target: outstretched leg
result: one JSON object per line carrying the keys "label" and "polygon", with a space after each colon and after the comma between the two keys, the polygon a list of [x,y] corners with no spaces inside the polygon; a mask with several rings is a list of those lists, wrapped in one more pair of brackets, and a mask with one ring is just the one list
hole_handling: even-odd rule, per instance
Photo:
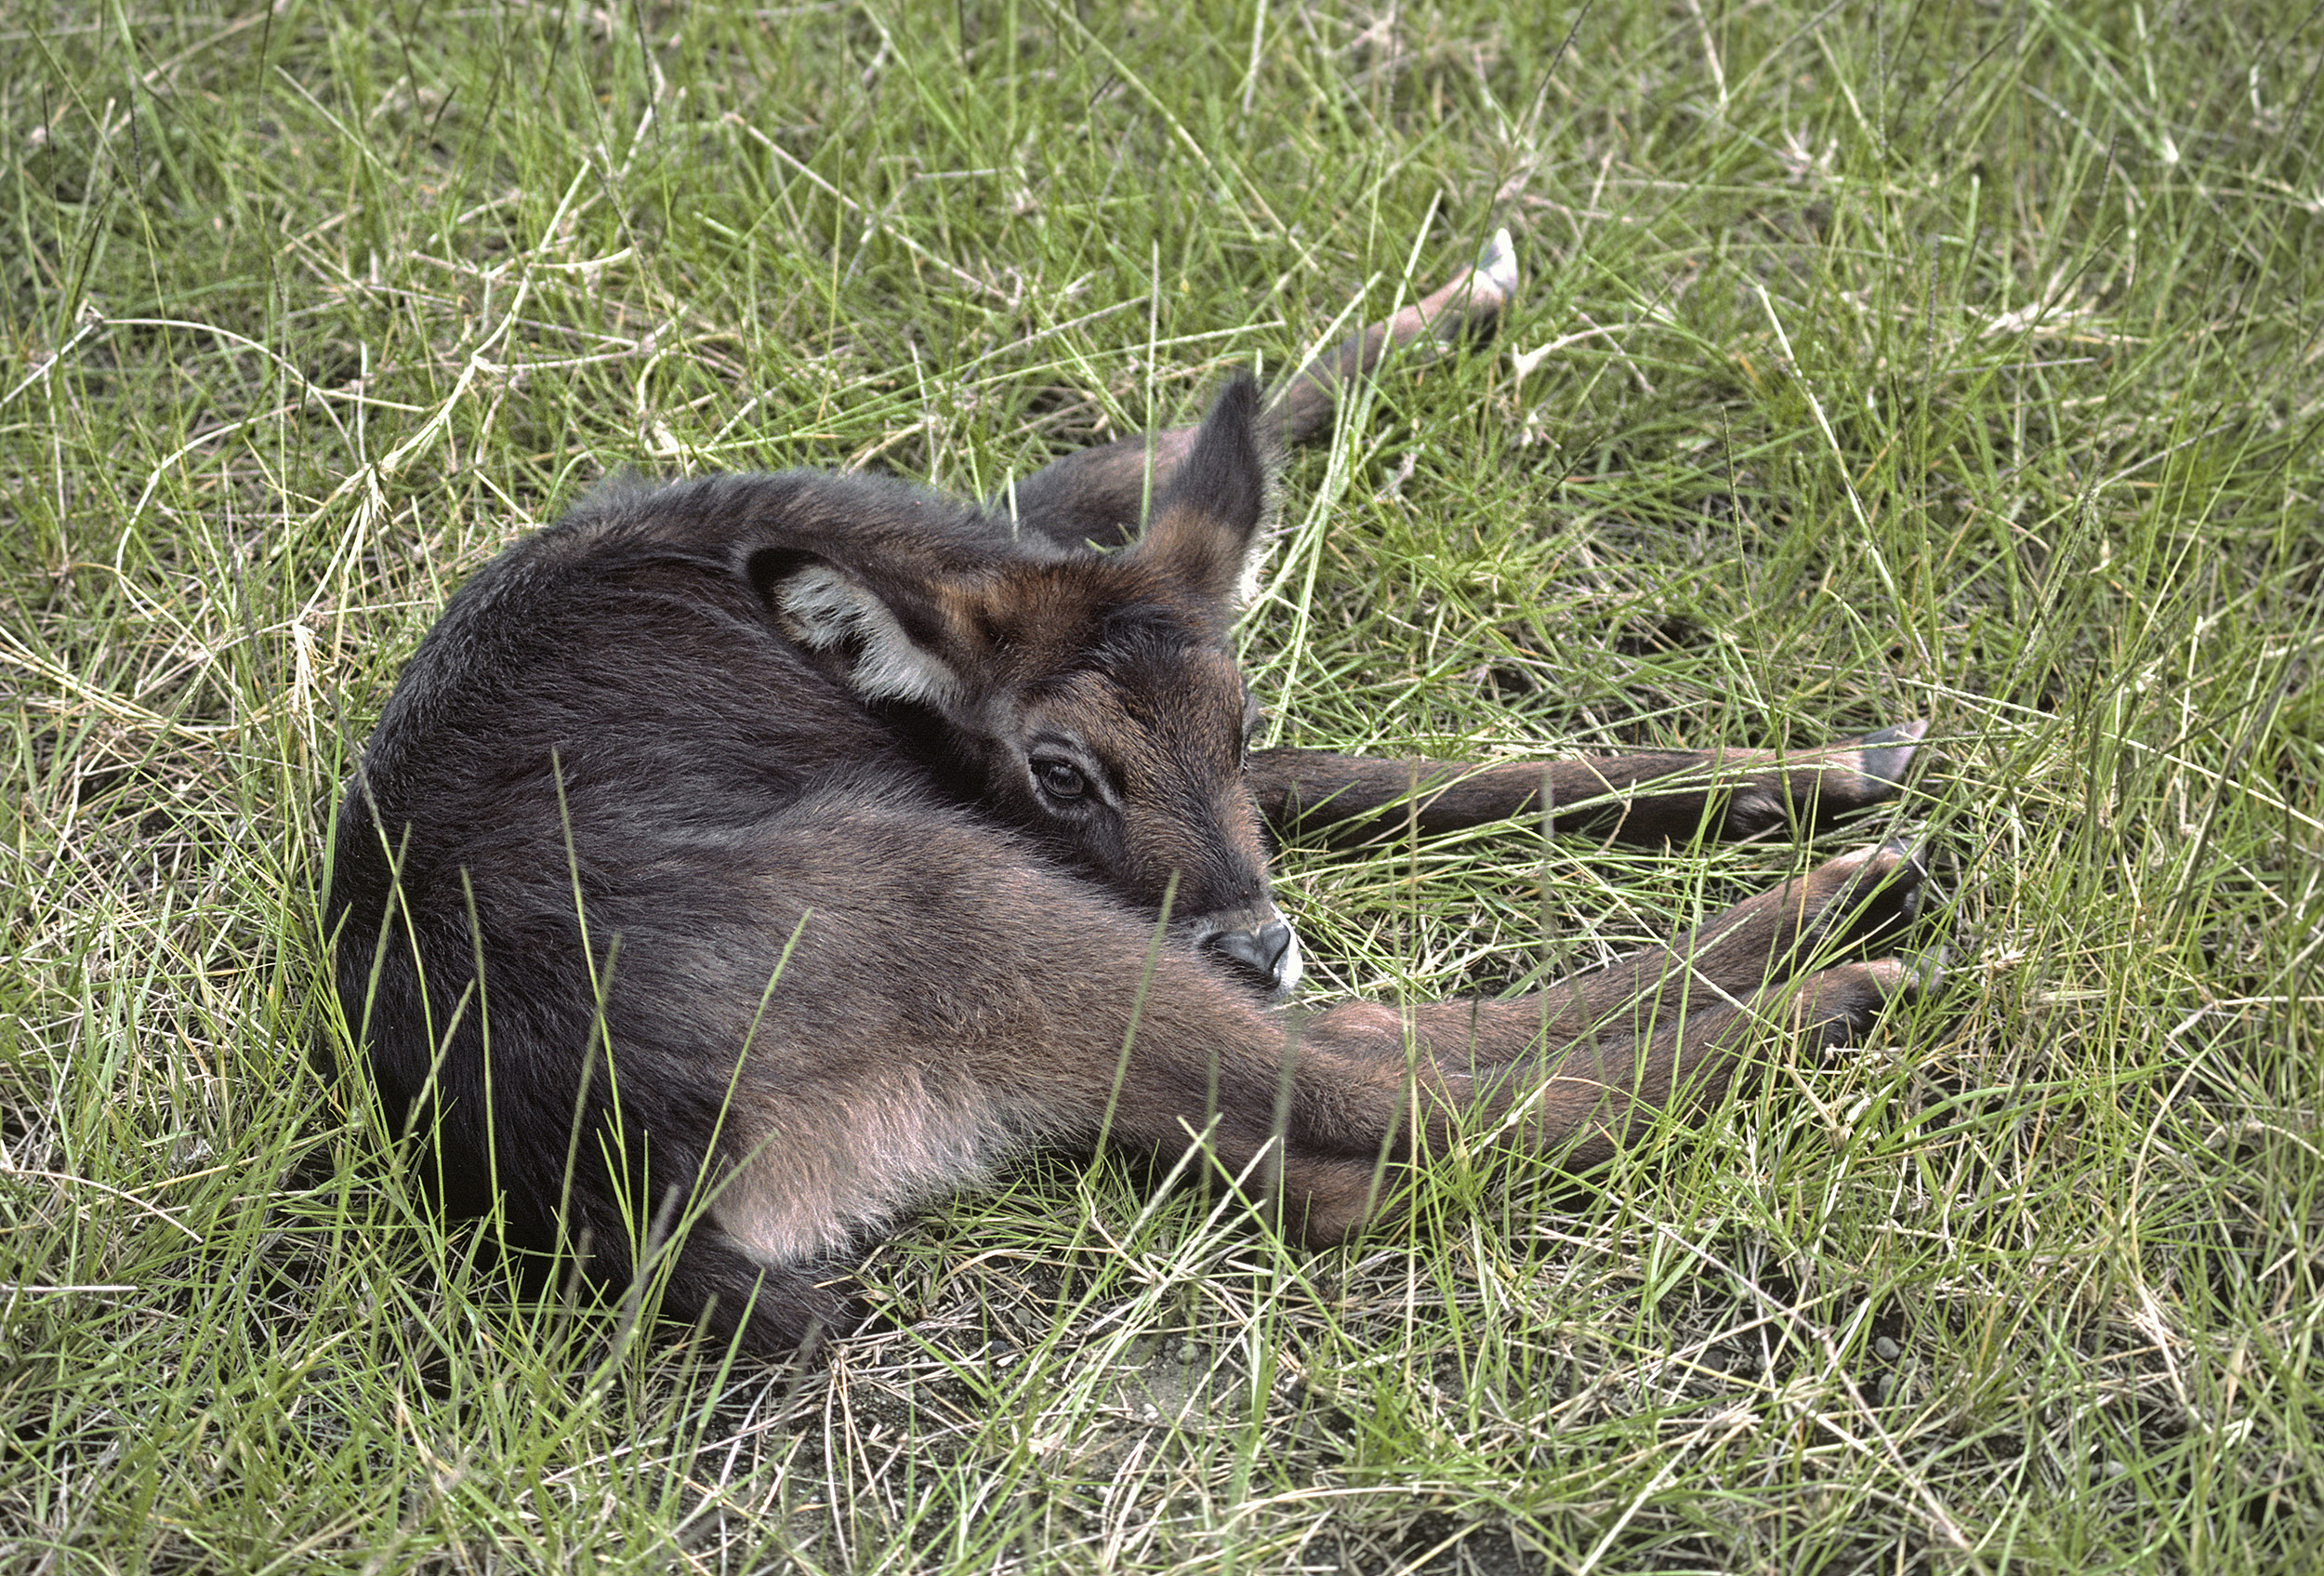
{"label": "outstretched leg", "polygon": [[1832,1046],[1866,1027],[1882,1004],[1912,989],[1921,976],[1897,958],[1815,964],[1835,951],[1882,945],[1916,913],[1924,870],[1911,851],[1895,842],[1845,855],[1732,909],[1674,943],[1526,996],[1486,1001],[1441,1001],[1396,1012],[1361,1002],[1332,1008],[1304,1024],[1297,1053],[1304,1063],[1320,1053],[1409,1063],[1411,1085],[1396,1089],[1419,1119],[1416,1133],[1391,1132],[1336,1152],[1287,1132],[1282,1192],[1310,1243],[1338,1241],[1374,1213],[1383,1165],[1413,1162],[1441,1150],[1464,1122],[1482,1125],[1506,1146],[1551,1155],[1568,1169],[1584,1170],[1606,1160],[1660,1109],[1705,1110],[1723,1094],[1751,1034],[1769,1024]]}
{"label": "outstretched leg", "polygon": [[[1515,292],[1516,271],[1512,245],[1506,231],[1499,231],[1474,265],[1423,299],[1342,342],[1292,376],[1261,417],[1263,438],[1285,446],[1305,442],[1327,429],[1343,391],[1369,373],[1390,351],[1428,338],[1443,343],[1488,328]],[[1191,449],[1196,428],[1190,426],[1129,437],[1062,457],[1016,483],[1011,491],[993,500],[991,508],[1069,548],[1121,545],[1137,533],[1146,500],[1164,492],[1178,465]]]}
{"label": "outstretched leg", "polygon": [[1355,757],[1291,748],[1260,751],[1251,757],[1249,777],[1261,814],[1275,828],[1347,843],[1413,831],[1431,833],[1465,828],[1521,814],[1546,816],[1553,829],[1646,843],[1708,835],[1735,839],[1792,826],[1809,828],[1834,814],[1886,801],[1901,788],[1927,724],[1917,720],[1815,750],[1780,755],[1771,751],[1658,752],[1578,760],[1484,764]]}
{"label": "outstretched leg", "polygon": [[[1265,1008],[1222,971],[1079,881],[1028,864],[1005,838],[942,810],[841,794],[801,803],[764,827],[748,846],[705,849],[702,914],[667,916],[684,944],[668,949],[635,926],[627,933],[610,1013],[615,1043],[637,1046],[662,1015],[731,1024],[718,1038],[749,1045],[703,1177],[717,1190],[696,1232],[708,1253],[679,1264],[672,1311],[747,1294],[738,1261],[771,1272],[750,1335],[761,1345],[798,1340],[801,1318],[832,1318],[813,1266],[844,1258],[850,1244],[1025,1147],[1119,1144],[1168,1157],[1199,1142],[1226,1173],[1272,1177],[1289,1219],[1319,1242],[1346,1235],[1372,1212],[1381,1170],[1441,1152],[1465,1122],[1507,1123],[1504,1141],[1587,1162],[1612,1151],[1648,1109],[1724,1084],[1751,1014],[1776,1011],[1776,990],[1831,948],[1876,942],[1910,913],[1920,868],[1896,844],[1851,854],[1748,902],[1671,946],[1529,996],[1398,1009],[1355,1001],[1308,1013]],[[1878,1003],[1880,976],[1826,971],[1798,982],[1818,1022],[1855,1021]],[[693,964],[712,954],[723,961],[715,982]]]}

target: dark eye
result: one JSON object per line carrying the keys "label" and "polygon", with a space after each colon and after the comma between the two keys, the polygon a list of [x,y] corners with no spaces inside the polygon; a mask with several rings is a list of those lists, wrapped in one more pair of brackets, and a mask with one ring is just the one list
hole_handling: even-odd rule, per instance
{"label": "dark eye", "polygon": [[1076,800],[1086,795],[1088,785],[1083,774],[1069,762],[1054,760],[1033,762],[1036,778],[1043,791],[1051,798],[1062,801]]}

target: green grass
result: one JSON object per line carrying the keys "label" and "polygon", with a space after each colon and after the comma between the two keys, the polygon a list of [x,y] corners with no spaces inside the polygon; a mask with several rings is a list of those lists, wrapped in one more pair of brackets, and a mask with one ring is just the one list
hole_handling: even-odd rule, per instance
{"label": "green grass", "polygon": [[[2324,18],[2303,5],[1613,6],[1001,6],[108,7],[21,4],[0,15],[0,669],[9,774],[0,814],[0,1549],[19,1570],[534,1569],[2265,1571],[2307,1569],[2324,1537],[2324,713],[2312,681],[2324,642]],[[1230,365],[1275,368],[1429,284],[1501,223],[1517,232],[1527,293],[1495,345],[1388,376],[1287,478],[1286,531],[1245,642],[1283,737],[1312,745],[1516,753],[1651,741],[1805,745],[1916,714],[1934,719],[1944,768],[1906,810],[1939,839],[1948,987],[1828,1061],[1783,1050],[1727,1110],[1578,1192],[1520,1168],[1432,1177],[1417,1229],[1322,1255],[1288,1251],[1196,1189],[1154,1198],[1116,1165],[1035,1164],[903,1231],[864,1271],[895,1319],[802,1372],[702,1364],[667,1330],[618,1341],[614,1309],[517,1298],[392,1175],[363,1097],[308,1070],[333,1037],[314,894],[332,790],[447,589],[606,471],[865,465],[978,493],[1069,446],[1188,415]],[[1286,851],[1279,883],[1326,988],[1408,1000],[1608,958],[1850,842],[1615,854],[1506,827],[1419,848]]]}

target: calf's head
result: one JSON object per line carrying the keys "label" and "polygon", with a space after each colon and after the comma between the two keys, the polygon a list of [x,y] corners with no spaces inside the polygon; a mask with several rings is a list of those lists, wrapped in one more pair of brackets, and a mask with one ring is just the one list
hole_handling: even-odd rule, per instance
{"label": "calf's head", "polygon": [[1227,642],[1236,592],[1266,509],[1269,475],[1257,428],[1257,388],[1240,377],[1221,391],[1134,545],[1116,553],[1052,555],[992,545],[966,553],[957,537],[923,550],[901,535],[858,563],[793,555],[768,590],[786,627],[867,700],[908,703],[936,712],[960,762],[976,775],[983,805],[1130,903],[1157,915],[1168,905],[1173,930],[1271,993],[1287,992],[1301,973],[1300,947],[1271,896],[1260,821],[1243,770],[1257,714]]}

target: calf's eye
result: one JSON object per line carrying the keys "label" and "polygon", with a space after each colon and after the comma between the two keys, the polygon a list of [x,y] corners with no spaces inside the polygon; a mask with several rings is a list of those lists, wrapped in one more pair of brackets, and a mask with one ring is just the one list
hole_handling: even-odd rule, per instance
{"label": "calf's eye", "polygon": [[1089,788],[1084,774],[1069,762],[1051,760],[1034,762],[1035,775],[1042,790],[1050,798],[1061,801],[1072,801],[1083,797]]}

